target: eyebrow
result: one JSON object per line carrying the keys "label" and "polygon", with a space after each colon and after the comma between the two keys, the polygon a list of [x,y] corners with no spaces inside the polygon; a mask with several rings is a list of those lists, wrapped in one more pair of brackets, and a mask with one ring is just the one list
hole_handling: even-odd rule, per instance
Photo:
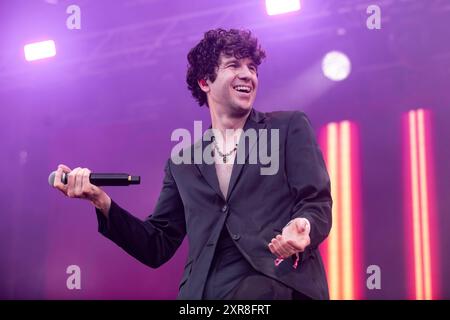
{"label": "eyebrow", "polygon": [[[232,63],[239,62],[239,60],[235,58],[228,58],[229,60],[222,61],[223,64],[225,65],[229,63]],[[257,68],[256,62],[255,64],[252,60],[249,64],[249,65],[254,67]]]}

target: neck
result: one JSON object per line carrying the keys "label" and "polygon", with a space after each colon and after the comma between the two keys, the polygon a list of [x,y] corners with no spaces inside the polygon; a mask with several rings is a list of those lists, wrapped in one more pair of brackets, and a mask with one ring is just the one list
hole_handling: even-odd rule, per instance
{"label": "neck", "polygon": [[225,112],[221,112],[213,108],[210,108],[211,119],[212,123],[212,128],[220,131],[224,138],[228,135],[233,134],[234,131],[243,128],[248,117],[250,113],[251,109],[246,113],[239,115],[233,115]]}

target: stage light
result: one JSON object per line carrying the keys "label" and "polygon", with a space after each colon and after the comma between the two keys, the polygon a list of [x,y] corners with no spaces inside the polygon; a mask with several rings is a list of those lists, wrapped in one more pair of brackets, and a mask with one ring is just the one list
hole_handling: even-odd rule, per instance
{"label": "stage light", "polygon": [[437,283],[437,244],[436,237],[437,233],[434,203],[435,198],[433,176],[434,169],[433,165],[430,139],[431,129],[429,113],[426,109],[410,110],[407,115],[407,128],[408,134],[406,138],[407,147],[408,173],[406,184],[408,189],[407,206],[407,230],[409,251],[412,255],[409,259],[409,272],[412,282],[412,298],[419,300],[430,300],[438,296]]}
{"label": "stage light", "polygon": [[348,121],[342,121],[338,123],[329,123],[326,127],[321,142],[330,178],[331,185],[337,186],[331,189],[331,193],[333,201],[332,213],[333,219],[333,226],[326,242],[325,261],[330,292],[330,298],[334,300],[351,300],[360,298],[360,290],[362,286],[360,274],[361,256],[359,250],[359,244],[361,240],[360,229],[359,183],[358,140],[358,131],[355,123]]}
{"label": "stage light", "polygon": [[276,15],[294,11],[298,11],[301,7],[300,0],[266,0],[266,10],[268,15]]}
{"label": "stage light", "polygon": [[325,76],[330,79],[334,81],[340,81],[346,79],[350,73],[351,69],[351,63],[348,57],[344,53],[337,51],[332,51],[327,53],[323,59],[322,64],[322,69]]}
{"label": "stage light", "polygon": [[56,49],[55,44],[53,40],[48,40],[46,41],[38,42],[25,45],[24,47],[25,59],[28,61],[32,61],[52,57],[56,55]]}

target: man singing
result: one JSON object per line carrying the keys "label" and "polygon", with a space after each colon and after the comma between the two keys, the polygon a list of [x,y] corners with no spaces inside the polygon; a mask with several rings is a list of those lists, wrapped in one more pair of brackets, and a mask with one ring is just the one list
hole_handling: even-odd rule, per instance
{"label": "man singing", "polygon": [[[119,206],[101,189],[89,182],[90,169],[83,168],[71,169],[64,165],[58,165],[54,186],[69,197],[88,199],[95,206],[100,232],[141,262],[155,269],[171,259],[187,234],[189,251],[179,289],[178,299],[329,299],[326,276],[318,246],[330,233],[332,203],[329,178],[322,155],[307,116],[300,111],[259,113],[253,107],[258,87],[258,68],[266,54],[249,31],[215,29],[205,33],[203,39],[188,53],[187,85],[193,96],[201,106],[206,105],[211,117],[211,127],[198,142],[180,152],[188,154],[192,161],[175,162],[172,156],[167,162],[162,189],[153,213],[143,222]],[[277,171],[262,175],[265,163],[250,161],[261,146],[269,146],[271,154],[277,154]],[[194,153],[199,150],[210,154],[214,162],[194,161]],[[246,132],[255,132],[257,141],[252,143],[247,140]],[[68,173],[68,185],[61,184],[62,173]],[[273,143],[271,132],[276,132],[277,142]]]}

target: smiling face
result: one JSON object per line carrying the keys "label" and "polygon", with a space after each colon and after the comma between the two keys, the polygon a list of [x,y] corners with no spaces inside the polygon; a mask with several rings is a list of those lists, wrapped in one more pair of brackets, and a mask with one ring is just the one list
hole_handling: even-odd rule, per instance
{"label": "smiling face", "polygon": [[209,107],[221,112],[225,112],[237,116],[247,114],[251,109],[255,100],[258,86],[257,67],[251,58],[245,58],[239,59],[221,54],[217,71],[216,79],[212,82],[209,80],[203,83],[199,82],[200,87],[207,95],[208,103]]}

